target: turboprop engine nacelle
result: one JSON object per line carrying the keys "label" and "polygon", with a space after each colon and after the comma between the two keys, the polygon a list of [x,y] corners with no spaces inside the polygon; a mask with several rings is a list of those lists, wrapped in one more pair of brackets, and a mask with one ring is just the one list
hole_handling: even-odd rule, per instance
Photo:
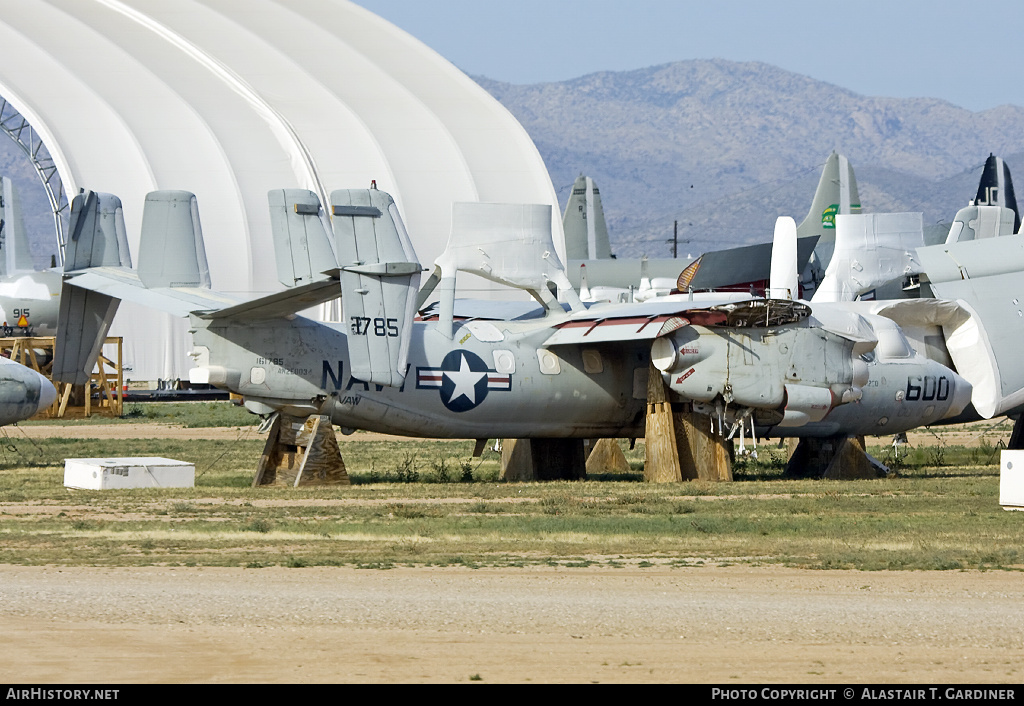
{"label": "turboprop engine nacelle", "polygon": [[656,340],[652,349],[652,362],[663,373],[669,388],[686,399],[703,404],[720,400],[731,406],[773,411],[782,416],[787,424],[798,425],[823,419],[836,405],[855,401],[861,397],[860,385],[866,381],[865,364],[853,355],[854,342],[822,329],[797,326],[770,328],[717,328],[690,326]]}

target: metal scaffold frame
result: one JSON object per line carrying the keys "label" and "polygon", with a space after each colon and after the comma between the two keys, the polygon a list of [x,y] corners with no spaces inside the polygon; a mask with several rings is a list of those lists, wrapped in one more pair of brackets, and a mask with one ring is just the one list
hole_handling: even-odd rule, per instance
{"label": "metal scaffold frame", "polygon": [[39,176],[52,208],[56,236],[59,265],[63,265],[66,224],[69,220],[70,206],[56,165],[44,143],[28,121],[5,99],[0,96],[0,129],[12,139],[25,153]]}

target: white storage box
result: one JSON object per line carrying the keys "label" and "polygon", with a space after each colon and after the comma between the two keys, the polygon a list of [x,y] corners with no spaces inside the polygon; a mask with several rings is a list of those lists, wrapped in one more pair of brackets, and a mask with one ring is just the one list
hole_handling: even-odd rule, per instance
{"label": "white storage box", "polygon": [[86,489],[169,488],[194,488],[195,476],[195,464],[166,458],[154,457],[127,457],[125,458],[91,458],[65,459],[64,485],[69,488]]}
{"label": "white storage box", "polygon": [[1002,450],[1000,457],[1000,505],[1007,510],[1024,510],[1024,451],[1018,450]]}

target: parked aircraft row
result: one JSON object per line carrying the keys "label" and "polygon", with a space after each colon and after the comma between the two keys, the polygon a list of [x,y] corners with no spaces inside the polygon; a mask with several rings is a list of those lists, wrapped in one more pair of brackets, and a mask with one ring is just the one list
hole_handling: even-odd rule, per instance
{"label": "parked aircraft row", "polygon": [[[891,434],[951,419],[1017,412],[1024,401],[1024,379],[1007,363],[1006,350],[1020,344],[1021,326],[1007,326],[1008,314],[1024,296],[1014,277],[1024,268],[1024,249],[1014,235],[916,249],[928,266],[919,275],[939,298],[880,302],[803,302],[791,297],[728,293],[699,299],[690,293],[632,303],[582,303],[553,252],[549,205],[454,204],[450,242],[420,290],[421,267],[394,201],[384,191],[340,190],[331,194],[332,234],[322,205],[311,191],[283,190],[270,193],[279,276],[287,291],[243,302],[210,290],[193,194],[156,191],[147,198],[140,258],[134,270],[124,244],[120,202],[115,196],[88,192],[75,197],[62,296],[55,379],[82,382],[120,299],[136,300],[190,319],[195,342],[193,383],[210,383],[241,395],[247,408],[258,414],[325,415],[343,429],[446,438],[586,438],[643,436],[648,376],[652,362],[665,385],[726,434],[751,425],[760,437],[822,437]],[[778,227],[770,287],[772,293],[798,291],[797,228],[792,219]],[[529,293],[536,303],[469,303],[456,298],[456,273],[471,273]],[[315,322],[297,313],[342,294],[343,324]],[[187,253],[174,262],[145,256],[156,251]],[[173,248],[147,245],[153,237],[173,238]],[[431,295],[438,303],[417,316]]]}
{"label": "parked aircraft row", "polygon": [[[579,288],[585,301],[611,300],[632,301],[666,294],[674,289],[702,291],[738,291],[763,290],[767,283],[772,249],[771,242],[708,252],[695,259],[613,259],[599,189],[592,179],[582,175],[575,180],[563,217],[570,281]],[[799,243],[798,250],[801,292],[809,297],[821,281],[833,249],[836,216],[860,213],[861,205],[854,171],[847,158],[833,151],[826,160],[807,215],[797,228]]]}
{"label": "parked aircraft row", "polygon": [[[1020,327],[1006,326],[1006,296],[1016,294],[1011,276],[1024,268],[1016,238],[1007,228],[998,206],[974,206],[981,219],[958,215],[959,235],[937,250],[913,248],[930,265],[913,274],[938,298],[889,302],[797,302],[800,243],[795,222],[778,228],[768,299],[740,292],[701,296],[691,293],[628,303],[582,303],[553,253],[548,206],[455,203],[450,243],[420,292],[420,266],[395,204],[386,193],[371,189],[332,193],[333,234],[323,206],[312,192],[279,189],[269,195],[280,278],[287,291],[246,302],[212,291],[193,196],[185,192],[155,192],[147,199],[145,223],[160,224],[152,233],[144,232],[137,270],[131,267],[118,198],[88,191],[74,199],[60,320],[60,354],[54,365],[55,380],[83,382],[120,299],[128,297],[191,319],[197,365],[191,379],[239,393],[254,413],[325,414],[342,429],[455,438],[642,437],[648,374],[652,362],[668,387],[728,434],[748,425],[761,437],[889,434],[948,419],[1016,413],[1023,402],[1024,381],[1006,363]],[[537,303],[478,304],[456,299],[455,273],[468,272],[528,292]],[[297,313],[343,294],[344,325],[314,322]],[[836,227],[835,251],[845,253],[844,228]],[[53,397],[40,385],[37,407]],[[146,253],[179,252],[177,261]],[[153,241],[167,233],[174,247]],[[834,212],[834,223],[842,225],[847,214]],[[432,293],[439,301],[424,308]]]}

